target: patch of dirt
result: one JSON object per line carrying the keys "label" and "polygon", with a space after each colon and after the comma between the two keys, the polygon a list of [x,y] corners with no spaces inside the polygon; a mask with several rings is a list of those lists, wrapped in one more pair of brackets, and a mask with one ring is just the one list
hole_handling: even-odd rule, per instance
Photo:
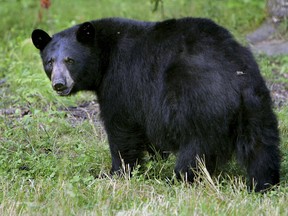
{"label": "patch of dirt", "polygon": [[76,107],[59,108],[59,111],[64,111],[67,113],[66,116],[71,124],[75,126],[76,125],[83,122],[83,121],[88,120],[94,122],[94,124],[101,124],[100,119],[100,110],[99,105],[96,100],[92,100],[94,101],[88,101],[83,103]]}
{"label": "patch of dirt", "polygon": [[287,55],[288,53],[288,41],[284,39],[288,36],[287,35],[285,36],[282,29],[281,28],[281,22],[273,22],[273,20],[267,20],[267,21],[263,23],[260,27],[253,32],[249,34],[248,34],[246,38],[253,53],[261,54],[265,54],[270,56],[283,55]]}
{"label": "patch of dirt", "polygon": [[278,108],[282,107],[286,105],[288,105],[288,84],[280,83],[269,83],[268,81],[267,85],[270,90],[270,92],[274,106],[274,107]]}
{"label": "patch of dirt", "polygon": [[280,40],[272,39],[274,40],[263,41],[255,44],[251,44],[250,46],[252,50],[252,52],[260,54],[264,54],[263,53],[269,56],[282,55],[288,54],[288,42],[287,42],[284,40]]}

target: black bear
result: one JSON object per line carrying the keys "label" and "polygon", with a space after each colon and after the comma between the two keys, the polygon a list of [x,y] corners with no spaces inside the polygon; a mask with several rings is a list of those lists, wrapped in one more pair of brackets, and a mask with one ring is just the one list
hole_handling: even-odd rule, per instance
{"label": "black bear", "polygon": [[175,173],[178,178],[185,176],[189,182],[193,182],[194,176],[193,168],[197,168],[197,156],[204,159],[208,170],[212,173],[217,163],[224,164],[234,152],[238,160],[247,170],[251,184],[255,184],[255,191],[262,191],[279,182],[280,156],[277,120],[272,110],[270,95],[256,63],[250,51],[236,42],[229,32],[209,19],[199,18],[191,18],[173,19],[160,22],[146,22],[117,18],[109,18],[82,23],[60,32],[50,37],[45,31],[37,29],[32,32],[32,42],[40,51],[45,71],[52,83],[52,87],[61,96],[71,95],[81,90],[94,91],[97,96],[105,129],[107,133],[112,159],[111,173],[122,171],[123,162],[131,168],[137,163],[141,163],[145,151],[151,152],[152,148],[160,152],[169,151],[177,154]]}

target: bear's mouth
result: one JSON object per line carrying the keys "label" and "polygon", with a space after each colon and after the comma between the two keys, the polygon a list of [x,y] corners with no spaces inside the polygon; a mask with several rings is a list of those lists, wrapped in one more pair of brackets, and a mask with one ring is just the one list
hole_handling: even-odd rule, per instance
{"label": "bear's mouth", "polygon": [[68,87],[65,89],[56,91],[59,96],[67,96],[71,93],[73,86],[69,87],[68,89]]}

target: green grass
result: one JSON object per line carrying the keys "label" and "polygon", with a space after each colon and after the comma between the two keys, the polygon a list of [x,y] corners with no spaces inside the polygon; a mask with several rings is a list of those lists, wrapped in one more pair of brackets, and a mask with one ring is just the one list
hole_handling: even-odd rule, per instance
{"label": "green grass", "polygon": [[[42,10],[42,21],[38,21],[39,1],[31,0],[0,0],[1,29],[0,52],[0,110],[0,215],[287,215],[288,148],[288,110],[285,106],[275,109],[278,115],[282,141],[281,148],[283,156],[281,172],[282,176],[280,187],[263,195],[247,192],[245,178],[238,166],[232,163],[226,168],[227,172],[211,177],[203,170],[199,175],[203,180],[191,185],[179,182],[172,184],[165,178],[172,175],[175,158],[171,157],[166,161],[155,162],[147,159],[147,163],[144,167],[135,170],[133,178],[94,178],[100,174],[107,174],[110,168],[111,161],[106,137],[99,125],[94,125],[90,119],[71,124],[71,115],[59,108],[74,106],[88,100],[92,100],[96,97],[89,93],[81,93],[69,98],[58,97],[52,90],[50,84],[43,71],[38,51],[33,47],[30,37],[33,28],[43,28],[52,34],[77,23],[93,19],[112,16],[117,16],[145,20],[161,20],[166,18],[190,16],[211,18],[229,29],[239,41],[245,43],[245,35],[259,25],[265,18],[265,2],[261,0],[234,1],[230,0],[215,1],[211,0],[186,0],[172,1],[164,0],[164,10],[159,9],[153,13],[154,5],[148,0],[140,1],[130,0],[114,1],[110,0],[60,1],[52,1],[52,7],[47,11]],[[279,83],[287,86],[287,78],[288,58],[284,56],[269,58],[265,56],[256,56],[262,72],[269,83]]]}

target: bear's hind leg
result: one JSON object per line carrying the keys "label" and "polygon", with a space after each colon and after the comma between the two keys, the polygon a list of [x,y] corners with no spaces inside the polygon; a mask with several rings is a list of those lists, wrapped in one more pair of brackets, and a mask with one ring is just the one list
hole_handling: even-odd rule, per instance
{"label": "bear's hind leg", "polygon": [[111,156],[112,158],[112,163],[111,174],[126,172],[131,173],[136,164],[141,164],[142,158],[143,158],[147,140],[145,136],[141,131],[134,127],[132,128],[126,128],[121,130],[117,127],[117,131],[113,132],[110,129],[108,132],[108,138]]}
{"label": "bear's hind leg", "polygon": [[279,183],[280,179],[279,168],[280,170],[280,163],[279,150],[277,146],[262,146],[255,150],[251,157],[248,161],[247,168],[248,173],[250,182],[250,187],[255,189],[256,192],[264,191],[270,187]]}
{"label": "bear's hind leg", "polygon": [[238,120],[237,137],[236,141],[237,157],[240,162],[246,167],[249,176],[250,186],[257,192],[264,191],[270,187],[279,183],[280,175],[280,156],[279,143],[280,141],[277,120],[271,106],[271,102],[268,90],[263,88],[261,89],[247,89],[242,92],[242,109],[239,115]]}
{"label": "bear's hind leg", "polygon": [[206,154],[196,145],[194,145],[190,143],[190,144],[183,146],[181,146],[178,153],[175,167],[174,171],[176,175],[177,179],[183,180],[187,181],[191,183],[194,181],[195,173],[195,171],[199,170],[199,159],[204,162],[206,168],[211,175],[214,171],[216,166],[216,156],[214,155],[210,155]]}

